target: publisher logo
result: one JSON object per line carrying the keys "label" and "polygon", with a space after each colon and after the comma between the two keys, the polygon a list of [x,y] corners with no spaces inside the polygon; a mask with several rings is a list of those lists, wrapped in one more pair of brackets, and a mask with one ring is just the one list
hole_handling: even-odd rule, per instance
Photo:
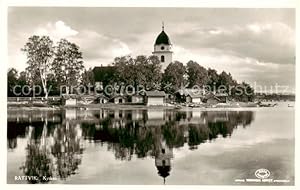
{"label": "publisher logo", "polygon": [[255,176],[260,179],[265,179],[269,177],[270,175],[270,171],[266,169],[262,168],[255,171]]}
{"label": "publisher logo", "polygon": [[271,174],[271,173],[268,169],[262,168],[255,171],[254,174],[257,177],[255,178],[245,178],[235,179],[235,182],[238,183],[277,183],[275,184],[284,183],[290,183],[292,182],[288,179],[277,179],[269,178]]}

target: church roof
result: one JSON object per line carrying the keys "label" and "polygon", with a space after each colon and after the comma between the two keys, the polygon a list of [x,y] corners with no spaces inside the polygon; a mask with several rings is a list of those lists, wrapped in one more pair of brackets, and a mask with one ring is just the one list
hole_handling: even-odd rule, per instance
{"label": "church roof", "polygon": [[169,176],[170,174],[171,167],[169,166],[157,166],[158,174],[159,176],[163,177],[164,181],[164,185],[165,183],[165,178]]}
{"label": "church roof", "polygon": [[157,168],[159,176],[160,176],[164,178],[165,178],[170,175],[170,173],[171,167],[169,166],[157,166]]}
{"label": "church roof", "polygon": [[93,71],[95,82],[102,82],[107,83],[113,80],[115,75],[116,75],[116,67],[114,66],[101,66],[99,67],[94,67]]}
{"label": "church roof", "polygon": [[155,44],[156,45],[164,44],[167,45],[171,45],[171,44],[170,40],[168,36],[164,31],[163,29],[162,31],[158,36],[156,39]]}

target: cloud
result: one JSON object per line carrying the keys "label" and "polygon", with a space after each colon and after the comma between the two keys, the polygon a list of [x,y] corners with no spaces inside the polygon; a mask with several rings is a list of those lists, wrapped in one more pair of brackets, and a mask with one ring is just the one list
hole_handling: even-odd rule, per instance
{"label": "cloud", "polygon": [[[131,51],[126,43],[116,38],[105,35],[93,30],[87,29],[79,30],[75,30],[68,25],[64,21],[59,20],[54,23],[49,23],[43,26],[39,26],[34,32],[34,34],[41,35],[49,35],[55,42],[62,38],[65,38],[72,42],[76,43],[80,47],[83,54],[84,59],[88,67],[92,66],[96,66],[100,64],[106,65],[111,63],[115,57],[120,56],[127,55],[131,53]],[[97,61],[102,61],[100,62],[97,65]]]}
{"label": "cloud", "polygon": [[69,26],[67,25],[62,21],[60,20],[54,23],[49,23],[45,26],[40,26],[34,30],[33,34],[38,35],[47,35],[49,36],[56,41],[62,38],[65,38],[77,35],[78,33],[79,32],[73,29]]}
{"label": "cloud", "polygon": [[[83,53],[84,63],[86,67],[92,67],[101,65],[107,65],[111,63],[115,57],[120,56],[131,54],[131,51],[127,44],[119,39],[115,38],[99,33],[95,31],[86,29],[82,30],[76,30],[63,21],[59,20],[55,22],[49,22],[43,25],[40,25],[34,29],[32,34],[18,33],[19,39],[23,39],[22,44],[24,44],[28,36],[34,35],[47,35],[56,42],[63,38],[65,38],[72,42],[77,44],[82,52]],[[21,63],[26,63],[26,58],[20,51],[17,53],[10,52],[10,62],[13,63],[11,66],[23,70],[26,65]],[[12,44],[12,49],[16,49],[14,44]],[[15,64],[18,63],[18,65]]]}
{"label": "cloud", "polygon": [[288,86],[290,91],[294,92],[295,80],[295,30],[288,25],[280,22],[260,23],[262,22],[255,22],[242,25],[237,25],[225,27],[200,27],[196,24],[189,24],[190,30],[187,32],[178,32],[173,37],[177,42],[174,46],[174,58],[185,63],[190,60],[196,60],[201,66],[213,68],[220,72],[224,70],[231,73],[239,82],[245,81],[254,84],[268,86],[273,86],[276,84]]}
{"label": "cloud", "polygon": [[[240,82],[245,81],[252,84],[256,83],[258,85],[273,86],[277,83],[280,85],[284,85],[288,86],[290,91],[294,91],[295,79],[295,64],[281,64],[270,62],[263,62],[251,57],[241,57],[237,54],[230,53],[226,53],[222,50],[214,48],[202,48],[195,50],[191,49],[187,49],[183,47],[179,46],[174,46],[173,50],[174,52],[174,59],[186,63],[190,60],[194,60],[201,65],[207,68],[211,68],[216,69],[219,73],[223,71],[230,72],[234,78]],[[286,75],[282,75],[283,72]]]}
{"label": "cloud", "polygon": [[29,31],[24,32],[20,30],[14,31],[10,31],[13,32],[8,34],[13,36],[14,37],[9,36],[10,43],[8,45],[9,49],[8,47],[9,68],[12,67],[16,68],[19,71],[25,70],[26,66],[27,68],[26,62],[26,58],[25,54],[21,52],[21,49],[24,45],[29,37],[33,35],[46,35],[50,36],[51,39],[55,41],[55,42],[60,40],[62,38],[68,38],[76,36],[79,32],[73,29],[64,22],[60,20],[59,20],[55,22],[49,22],[45,24],[41,24],[35,27]]}
{"label": "cloud", "polygon": [[240,26],[241,25],[225,28],[227,27],[204,28],[198,27],[194,27],[194,29],[189,32],[179,34],[174,37],[178,39],[179,44],[184,47],[205,48],[216,48],[222,50],[224,53],[229,54],[237,55],[241,57],[250,57],[258,60],[262,62],[270,62],[282,64],[295,64],[295,32],[291,27],[283,23],[277,22],[272,23],[253,23]]}
{"label": "cloud", "polygon": [[[153,50],[153,44],[161,29],[161,21],[165,21],[165,30],[174,46],[173,58],[185,63],[191,59],[206,67],[210,67],[220,71],[224,70],[230,73],[240,81],[256,81],[262,84],[270,84],[277,81],[294,86],[295,82],[295,9],[274,9],[204,8],[86,8],[80,7],[75,8],[65,7],[10,7],[8,15],[8,40],[9,66],[17,67],[19,71],[27,65],[20,55],[20,49],[25,44],[28,37],[34,34],[42,34],[51,36],[55,40],[65,38],[79,45],[83,55],[86,67],[90,67],[109,64],[113,61],[114,57],[129,54],[134,55],[150,55]],[[82,14],[73,14],[78,12]]]}
{"label": "cloud", "polygon": [[83,30],[78,33],[78,35],[69,38],[70,40],[71,41],[79,45],[83,54],[84,59],[86,63],[86,66],[91,67],[102,65],[107,65],[111,63],[115,57],[120,56],[131,54],[131,51],[127,44],[119,39],[107,36],[91,30]]}
{"label": "cloud", "polygon": [[95,62],[95,60],[107,60],[104,62],[98,64],[103,64],[105,65],[111,63],[115,57],[131,54],[131,52],[127,44],[119,39],[107,36],[108,35],[101,34],[96,31],[91,30],[87,29],[79,30],[75,30],[62,21],[60,20],[53,23],[49,23],[43,26],[39,26],[34,32],[34,34],[41,35],[47,35],[51,37],[55,42],[62,38],[65,38],[75,43],[80,47],[86,62]]}

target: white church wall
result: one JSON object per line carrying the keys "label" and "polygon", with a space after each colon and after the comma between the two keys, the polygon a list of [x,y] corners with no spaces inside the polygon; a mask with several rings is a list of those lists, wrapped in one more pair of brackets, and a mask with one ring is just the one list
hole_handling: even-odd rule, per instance
{"label": "white church wall", "polygon": [[159,59],[160,60],[161,60],[161,56],[164,56],[165,57],[165,61],[160,63],[162,64],[162,73],[166,68],[172,61],[172,53],[170,52],[153,52],[153,55],[157,56]]}
{"label": "white church wall", "polygon": [[154,50],[155,52],[162,51],[171,51],[171,46],[170,45],[160,44],[161,45],[156,45],[154,46]]}

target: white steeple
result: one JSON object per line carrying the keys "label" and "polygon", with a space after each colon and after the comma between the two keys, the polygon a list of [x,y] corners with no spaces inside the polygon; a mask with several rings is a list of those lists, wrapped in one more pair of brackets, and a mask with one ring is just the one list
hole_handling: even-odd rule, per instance
{"label": "white steeple", "polygon": [[164,21],[162,24],[162,30],[161,32],[156,39],[154,46],[154,52],[153,50],[152,54],[158,57],[162,65],[162,71],[164,71],[168,65],[172,62],[172,53],[173,55],[172,49],[172,45],[168,36],[165,32],[164,29]]}

